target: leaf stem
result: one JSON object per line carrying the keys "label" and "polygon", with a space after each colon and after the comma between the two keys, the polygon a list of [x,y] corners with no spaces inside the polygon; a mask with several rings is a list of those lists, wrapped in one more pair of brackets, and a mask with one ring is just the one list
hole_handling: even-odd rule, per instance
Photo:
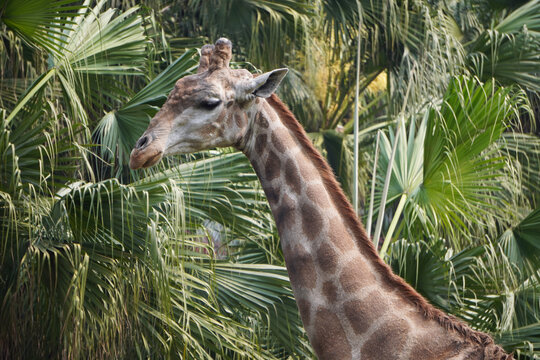
{"label": "leaf stem", "polygon": [[400,200],[395,212],[391,223],[389,227],[383,244],[379,253],[380,257],[384,258],[390,242],[392,238],[393,234],[405,205],[407,198],[407,193],[402,193]]}
{"label": "leaf stem", "polygon": [[358,116],[359,98],[359,84],[360,78],[361,56],[361,27],[363,22],[362,19],[362,13],[360,5],[358,5],[358,14],[359,18],[358,25],[357,63],[356,70],[356,86],[355,93],[354,116],[354,156],[353,179],[353,207],[356,214],[358,213],[358,169],[359,145],[358,140],[359,136],[359,120]]}
{"label": "leaf stem", "polygon": [[371,232],[372,220],[374,203],[374,199],[375,187],[377,168],[379,153],[379,149],[380,131],[378,131],[376,140],[375,153],[373,169],[372,178],[370,201],[367,219],[367,225],[366,230],[369,238]]}
{"label": "leaf stem", "polygon": [[393,171],[393,167],[395,155],[397,149],[397,145],[401,134],[400,129],[402,125],[402,118],[398,123],[396,129],[395,138],[393,146],[386,173],[385,181],[382,194],[381,199],[377,221],[374,234],[373,241],[377,244],[381,233],[384,214],[388,192],[390,181],[391,175]]}

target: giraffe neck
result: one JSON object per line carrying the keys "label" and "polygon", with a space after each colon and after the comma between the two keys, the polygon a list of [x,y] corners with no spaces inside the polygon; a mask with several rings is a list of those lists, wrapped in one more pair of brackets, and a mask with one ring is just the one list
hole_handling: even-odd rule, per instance
{"label": "giraffe neck", "polygon": [[[476,351],[482,351],[477,344],[471,343],[458,332],[448,332],[435,317],[441,315],[439,311],[425,304],[425,300],[401,280],[395,279],[389,268],[381,261],[324,160],[313,148],[299,124],[287,122],[279,117],[293,117],[274,94],[268,101],[258,101],[256,113],[251,116],[250,127],[241,147],[255,169],[267,197],[276,222],[291,283],[305,329],[319,359],[374,359],[389,358],[398,359],[419,358],[429,353],[438,358],[457,359],[466,358]],[[434,312],[429,317],[421,313],[427,310]]]}

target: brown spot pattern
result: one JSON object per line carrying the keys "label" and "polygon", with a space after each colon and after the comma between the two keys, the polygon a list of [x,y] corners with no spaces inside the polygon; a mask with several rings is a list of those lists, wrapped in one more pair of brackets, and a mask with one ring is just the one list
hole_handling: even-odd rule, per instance
{"label": "brown spot pattern", "polygon": [[326,309],[321,309],[317,311],[315,322],[315,330],[312,343],[315,351],[320,360],[335,359],[346,360],[351,359],[351,347],[347,340],[345,332],[337,316],[333,313]]}
{"label": "brown spot pattern", "polygon": [[275,178],[279,177],[280,176],[280,172],[281,162],[278,156],[274,151],[270,151],[270,152],[267,159],[265,169],[265,175],[266,173],[265,180],[267,181],[271,181]]}
{"label": "brown spot pattern", "polygon": [[200,131],[204,136],[213,136],[217,130],[217,126],[213,124],[207,124],[202,127]]}
{"label": "brown spot pattern", "polygon": [[322,290],[324,295],[330,303],[334,303],[336,301],[337,297],[337,288],[333,281],[327,281],[323,284],[323,288]]}
{"label": "brown spot pattern", "polygon": [[312,254],[311,254],[302,247],[297,244],[290,246],[290,251],[284,250],[284,256],[290,279],[292,284],[297,287],[312,289],[316,286],[316,282],[317,276],[314,262]]}
{"label": "brown spot pattern", "polygon": [[323,219],[318,209],[312,205],[308,203],[304,202],[301,206],[302,228],[305,235],[307,236],[308,240],[314,240],[320,233],[322,229],[323,225]]}
{"label": "brown spot pattern", "polygon": [[317,261],[321,269],[325,272],[330,274],[334,272],[338,263],[338,255],[331,245],[327,243],[322,243],[317,252]]}
{"label": "brown spot pattern", "polygon": [[228,119],[229,121],[230,115],[228,118],[227,115],[228,115],[226,110],[223,110],[215,121],[216,124],[221,124],[223,122],[227,123]]}
{"label": "brown spot pattern", "polygon": [[277,131],[272,132],[271,137],[272,142],[274,146],[277,151],[282,153],[285,152],[286,148],[283,142],[282,135],[279,130],[275,130]]}
{"label": "brown spot pattern", "polygon": [[295,214],[294,213],[296,209],[296,204],[294,200],[290,198],[286,193],[281,200],[281,204],[276,212],[275,218],[276,224],[278,228],[280,236],[283,237],[283,232],[291,229],[294,223],[294,218]]}
{"label": "brown spot pattern", "polygon": [[264,134],[258,134],[255,140],[255,150],[257,154],[262,155],[264,150],[265,150],[267,143],[267,136],[264,132]]}
{"label": "brown spot pattern", "polygon": [[237,126],[241,128],[242,126],[243,128],[244,124],[243,118],[245,118],[245,115],[243,114],[238,114],[238,113],[234,115],[235,122]]}
{"label": "brown spot pattern", "polygon": [[341,221],[334,221],[330,223],[330,228],[328,232],[328,237],[329,235],[330,240],[337,248],[343,252],[350,250],[356,246],[351,236]]}
{"label": "brown spot pattern", "polygon": [[366,286],[370,285],[375,283],[375,278],[370,267],[359,257],[358,257],[350,261],[343,269],[339,279],[342,287],[345,292],[355,292]]}
{"label": "brown spot pattern", "polygon": [[233,127],[234,120],[234,116],[231,114],[229,114],[225,119],[225,128],[227,128],[228,129]]}
{"label": "brown spot pattern", "polygon": [[263,167],[259,161],[254,161],[253,160],[252,165],[256,173],[258,178],[261,179],[262,179],[262,169]]}
{"label": "brown spot pattern", "polygon": [[307,327],[310,323],[310,309],[311,307],[310,302],[305,299],[299,299],[297,300],[297,304],[304,326]]}
{"label": "brown spot pattern", "polygon": [[290,186],[292,190],[298,194],[300,194],[302,188],[301,179],[296,166],[292,159],[288,159],[286,163],[285,173],[285,177],[286,183]]}
{"label": "brown spot pattern", "polygon": [[457,337],[455,333],[449,332],[433,320],[426,320],[424,316],[418,312],[414,312],[409,316],[409,320],[413,322],[418,327],[424,328],[427,331],[418,335],[411,341],[411,348],[410,357],[416,359],[445,359],[450,358],[464,351],[469,351],[466,348],[469,344]]}
{"label": "brown spot pattern", "polygon": [[403,319],[396,318],[387,322],[374,332],[361,349],[362,359],[392,359],[402,352],[402,351],[407,339],[406,334],[409,329],[407,322]]}
{"label": "brown spot pattern", "polygon": [[275,204],[279,201],[280,191],[281,193],[281,188],[280,186],[276,186],[271,188],[269,187],[265,188],[265,192],[267,199],[270,204]]}
{"label": "brown spot pattern", "polygon": [[378,317],[382,316],[387,309],[384,302],[381,304],[380,298],[368,296],[364,301],[354,300],[349,301],[344,304],[344,313],[349,321],[351,326],[357,335],[364,333],[369,327]]}
{"label": "brown spot pattern", "polygon": [[[419,360],[442,359],[447,359],[457,355],[464,349],[464,344],[451,339],[448,335],[442,334],[442,336],[433,334],[428,335],[430,336],[424,336],[420,339],[411,347],[410,358]],[[479,359],[484,359],[484,356],[472,357],[470,353],[465,359],[472,360]],[[481,351],[479,355],[483,355]]]}
{"label": "brown spot pattern", "polygon": [[263,116],[262,112],[258,112],[256,116],[256,124],[261,127],[265,129],[268,128],[269,124],[267,119]]}
{"label": "brown spot pattern", "polygon": [[217,125],[219,126],[216,126],[217,137],[220,138],[224,136],[224,130],[222,126],[221,125]]}

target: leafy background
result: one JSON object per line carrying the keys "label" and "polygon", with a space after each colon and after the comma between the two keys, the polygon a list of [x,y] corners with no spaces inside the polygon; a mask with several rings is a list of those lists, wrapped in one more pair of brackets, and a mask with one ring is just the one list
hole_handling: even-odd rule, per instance
{"label": "leafy background", "polygon": [[[253,170],[243,155],[229,148],[167,159],[155,168],[134,172],[127,167],[129,152],[178,79],[194,71],[198,61],[197,49],[223,35],[234,41],[235,65],[257,72],[285,66],[291,69],[279,92],[330,163],[347,194],[360,193],[360,215],[385,260],[433,304],[489,334],[519,359],[540,358],[540,216],[538,182],[540,175],[539,100],[540,82],[540,1],[418,0],[409,1],[261,0],[147,0],[136,6],[133,1],[4,0],[0,1],[0,307],[0,358],[183,358],[190,359],[313,358],[313,354],[302,327],[290,287],[271,213]],[[354,90],[358,89],[360,158],[356,165],[353,159]]]}

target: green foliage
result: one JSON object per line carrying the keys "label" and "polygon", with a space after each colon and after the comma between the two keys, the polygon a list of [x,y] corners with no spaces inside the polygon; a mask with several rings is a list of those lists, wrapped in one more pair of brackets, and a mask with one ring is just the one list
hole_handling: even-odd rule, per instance
{"label": "green foliage", "polygon": [[455,81],[450,84],[440,110],[432,110],[429,116],[424,144],[424,152],[423,187],[418,197],[424,208],[428,218],[437,218],[447,232],[460,228],[462,222],[474,217],[482,218],[482,212],[493,212],[493,208],[489,206],[490,191],[497,190],[497,170],[502,167],[501,160],[489,155],[490,147],[501,135],[506,126],[517,114],[521,99],[510,96],[509,89],[497,88],[491,83],[480,85],[473,82]]}
{"label": "green foliage", "polygon": [[[271,265],[235,255],[238,245],[248,241],[275,242],[270,212],[251,166],[241,154],[212,152],[198,156],[198,160],[177,165],[175,161],[160,169],[137,174],[125,173],[125,166],[130,149],[177,80],[193,71],[196,61],[196,49],[188,50],[153,79],[143,75],[131,90],[121,83],[136,75],[152,74],[146,48],[152,39],[146,36],[143,24],[146,20],[135,7],[122,11],[108,7],[104,0],[90,7],[90,3],[74,12],[54,14],[65,18],[61,37],[51,37],[48,41],[62,47],[62,53],[49,49],[47,69],[33,78],[24,92],[17,95],[9,108],[0,110],[0,259],[0,321],[7,325],[0,330],[1,355],[28,358],[60,357],[73,358],[268,358],[311,355],[282,262]],[[209,230],[211,224],[221,224],[223,231],[217,235]],[[45,46],[34,40],[35,47]]]}
{"label": "green foliage", "polygon": [[44,48],[59,55],[64,50],[63,45],[65,41],[63,38],[63,31],[67,29],[74,24],[72,17],[77,14],[77,10],[82,10],[84,7],[77,5],[78,1],[68,0],[31,0],[22,2],[10,1],[7,0],[2,2],[0,14],[0,21],[13,31],[29,45]]}
{"label": "green foliage", "polygon": [[[515,3],[482,1],[263,1],[146,1],[140,8],[129,1],[3,1],[0,5],[0,301],[0,353],[7,358],[184,358],[188,359],[313,358],[294,302],[272,217],[253,170],[242,154],[226,150],[167,159],[154,169],[131,173],[126,166],[131,147],[164,101],[177,79],[193,72],[197,61],[197,47],[224,35],[232,39],[238,64],[251,70],[291,67],[280,93],[321,148],[347,191],[352,193],[354,165],[366,179],[371,176],[374,132],[380,129],[381,145],[374,202],[380,205],[388,164],[390,169],[386,208],[380,212],[386,259],[397,272],[437,306],[494,335],[496,341],[526,360],[539,356],[539,208],[540,144],[534,125],[538,110],[527,105],[539,90],[539,0]],[[362,164],[353,165],[351,141],[356,61],[360,61],[360,116]]]}
{"label": "green foliage", "polygon": [[534,274],[540,262],[540,242],[538,236],[540,232],[540,209],[537,208],[529,213],[519,224],[512,228],[505,231],[498,240],[510,262],[517,266],[521,271],[525,271]]}
{"label": "green foliage", "polygon": [[[383,135],[378,174],[385,174],[393,145],[397,144],[388,191],[387,204],[404,198],[404,216],[402,224],[404,234],[424,235],[435,234],[452,240],[458,249],[465,243],[466,235],[476,226],[482,226],[492,218],[503,218],[505,210],[498,208],[499,203],[493,201],[501,190],[500,178],[507,175],[503,172],[504,160],[494,152],[495,144],[510,121],[516,117],[524,100],[518,96],[513,96],[508,88],[498,88],[492,83],[482,84],[479,80],[459,78],[452,81],[439,106],[432,106],[425,111],[419,124],[411,116],[409,133],[405,132],[405,126],[399,126],[398,137]],[[384,177],[379,175],[379,190],[375,204],[379,207]],[[393,217],[398,217],[402,214],[396,212]]]}

